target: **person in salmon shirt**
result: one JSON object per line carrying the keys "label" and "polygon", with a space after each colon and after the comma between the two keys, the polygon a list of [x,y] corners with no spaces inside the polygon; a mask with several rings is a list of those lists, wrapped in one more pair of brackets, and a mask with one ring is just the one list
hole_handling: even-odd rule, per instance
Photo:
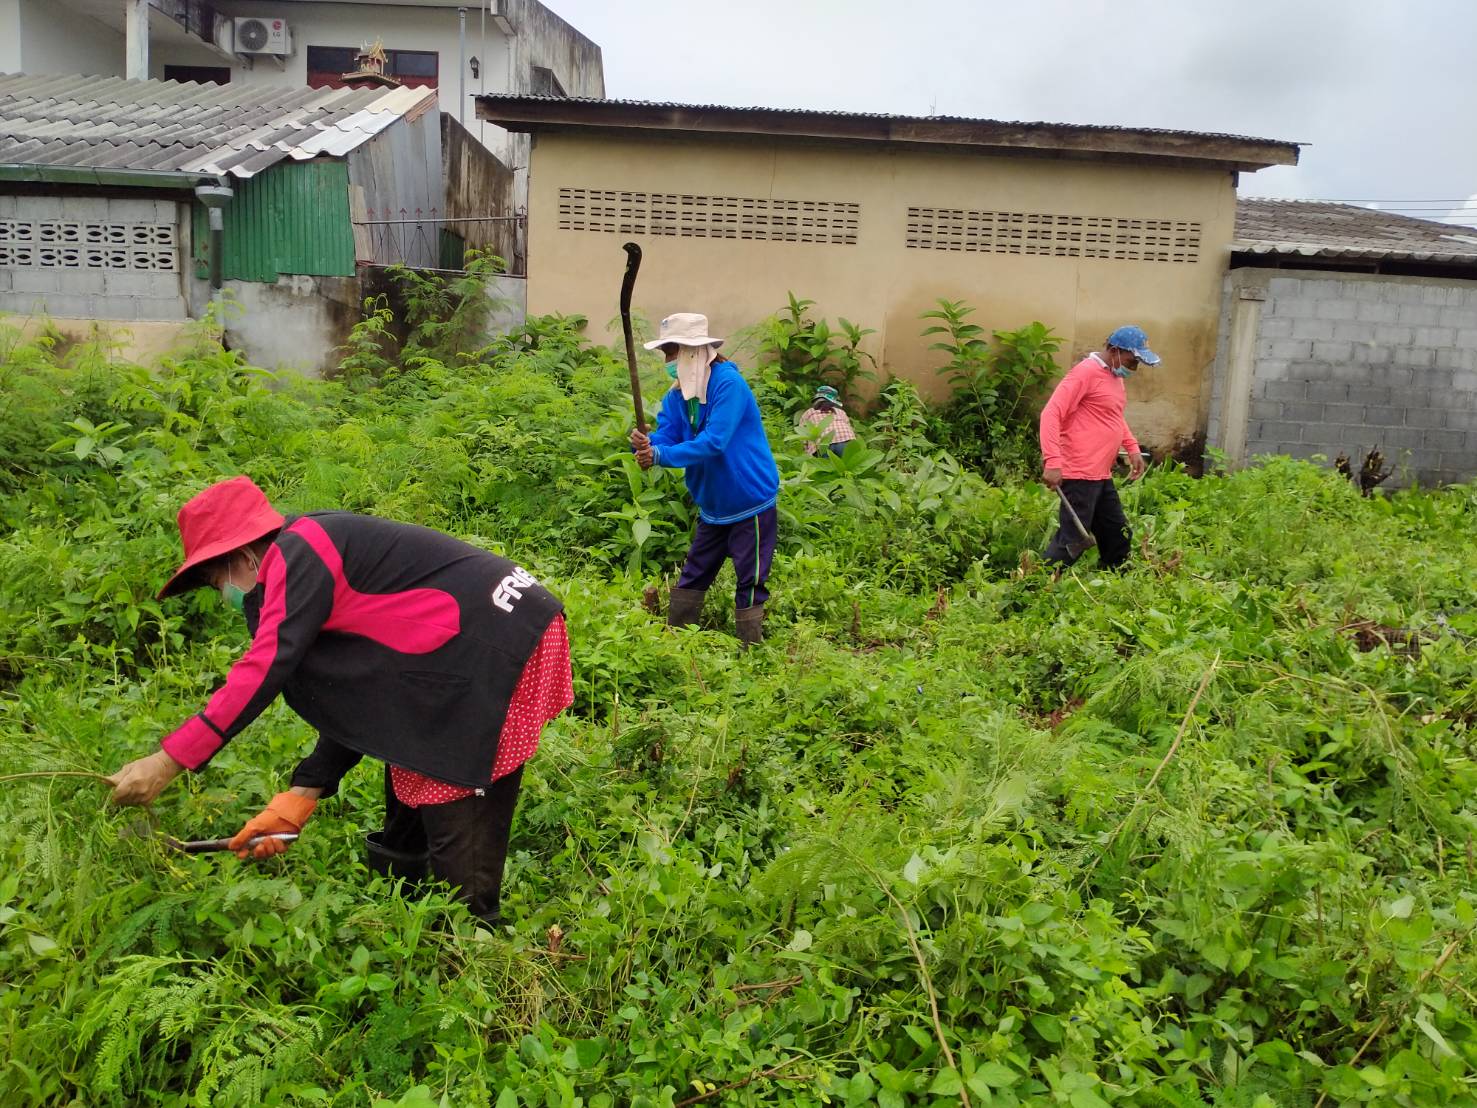
{"label": "person in salmon shirt", "polygon": [[[1102,568],[1122,567],[1131,553],[1131,530],[1110,474],[1120,447],[1128,452],[1131,481],[1145,473],[1145,461],[1124,416],[1126,401],[1125,381],[1140,365],[1155,366],[1162,360],[1149,348],[1147,335],[1141,327],[1125,324],[1109,334],[1104,352],[1092,352],[1061,379],[1041,413],[1039,428],[1044,484],[1061,492],[1096,540]],[[1043,553],[1046,562],[1066,567],[1077,559],[1069,550],[1078,533],[1065,504],[1059,509],[1059,529]]]}
{"label": "person in salmon shirt", "polygon": [[319,798],[333,795],[343,777],[365,754],[385,762],[385,827],[368,838],[371,868],[413,880],[429,875],[451,884],[476,916],[497,923],[506,852],[524,764],[537,749],[542,727],[573,703],[569,647],[560,601],[516,563],[433,530],[338,510],[283,517],[248,476],[212,484],[184,505],[178,517],[185,559],[158,595],[161,599],[208,585],[245,618],[252,642],[205,708],[161,741],[160,750],[126,764],[110,778],[115,804],[148,804],[183,770],[199,771],[278,696],[320,733],[315,747],[297,766],[289,785],[230,840],[238,856],[267,857],[287,850],[287,841],[257,837],[302,831]]}

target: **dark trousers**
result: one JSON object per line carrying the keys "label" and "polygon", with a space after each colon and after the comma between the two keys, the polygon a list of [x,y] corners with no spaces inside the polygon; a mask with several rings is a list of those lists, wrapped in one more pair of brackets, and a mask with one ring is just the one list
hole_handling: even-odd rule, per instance
{"label": "dark trousers", "polygon": [[521,785],[522,767],[492,782],[481,794],[446,803],[412,808],[395,798],[388,765],[385,772],[386,814],[382,842],[388,849],[414,855],[427,855],[430,874],[456,888],[472,913],[490,922],[498,918],[500,893],[513,815]]}
{"label": "dark trousers", "polygon": [[[1125,563],[1131,551],[1131,531],[1112,479],[1098,480],[1067,479],[1062,481],[1062,491],[1084,525],[1096,539],[1100,565],[1104,568],[1115,568]],[[1080,535],[1066,508],[1063,504],[1059,510],[1059,529],[1046,548],[1043,560],[1068,567],[1078,559],[1069,553],[1069,545],[1080,541]]]}
{"label": "dark trousers", "polygon": [[777,510],[773,507],[754,516],[731,524],[717,525],[699,521],[677,587],[706,591],[716,578],[725,558],[732,559],[737,579],[735,608],[742,609],[765,603],[770,595],[765,586],[770,571],[777,535]]}

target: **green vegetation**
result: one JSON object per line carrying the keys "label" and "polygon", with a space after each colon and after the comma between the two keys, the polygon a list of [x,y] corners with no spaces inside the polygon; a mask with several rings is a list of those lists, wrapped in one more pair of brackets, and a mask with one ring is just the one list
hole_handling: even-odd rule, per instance
{"label": "green vegetation", "polygon": [[[790,432],[779,371],[759,382],[785,483],[768,644],[741,656],[715,601],[711,628],[671,634],[642,605],[644,588],[672,580],[692,523],[677,474],[634,470],[623,447],[630,414],[620,359],[579,339],[579,320],[543,319],[471,356],[380,359],[365,335],[355,371],[332,383],[269,378],[207,338],[153,375],[97,349],[0,339],[0,774],[116,769],[196,710],[245,644],[244,626],[206,591],[160,606],[151,597],[176,558],[175,509],[209,480],[246,471],[286,509],[344,507],[442,528],[521,559],[567,600],[575,658],[576,708],[551,726],[525,778],[504,900],[510,928],[488,934],[443,894],[408,901],[361,865],[360,834],[379,825],[378,767],[360,767],[279,861],[172,855],[84,776],[0,780],[0,1103],[7,1105],[405,1105],[973,1104],[1158,1105],[1471,1104],[1477,1069],[1477,880],[1473,850],[1477,488],[1364,497],[1334,473],[1283,460],[1203,481],[1160,467],[1124,495],[1139,534],[1130,571],[1101,576],[1087,563],[1056,581],[1030,563],[1053,523],[1053,500],[1036,484],[991,485],[940,447],[914,390],[892,381],[846,456],[806,457]],[[279,704],[201,773],[166,791],[151,813],[159,831],[185,838],[231,834],[279,788],[313,736]],[[666,386],[654,359],[644,375],[650,397]]]}
{"label": "green vegetation", "polygon": [[782,399],[787,410],[792,411],[807,407],[817,384],[829,384],[836,388],[847,404],[860,400],[859,383],[876,379],[874,356],[860,348],[865,337],[875,333],[875,329],[861,327],[841,316],[835,329],[824,319],[814,320],[809,315],[815,301],[796,297],[791,291],[786,308],[735,337],[734,349],[740,357],[752,347],[761,363],[770,367],[769,380],[777,398]]}
{"label": "green vegetation", "polygon": [[929,346],[948,355],[950,360],[937,371],[951,382],[954,398],[939,412],[931,427],[941,446],[970,466],[1000,475],[1022,476],[1033,473],[1039,464],[1034,418],[1044,399],[1045,386],[1059,373],[1054,360],[1062,339],[1038,321],[1016,330],[994,330],[994,349],[984,337],[985,328],[967,319],[975,310],[961,301],[939,300],[939,308],[923,314],[923,320],[938,320],[923,331],[924,336],[943,335]]}

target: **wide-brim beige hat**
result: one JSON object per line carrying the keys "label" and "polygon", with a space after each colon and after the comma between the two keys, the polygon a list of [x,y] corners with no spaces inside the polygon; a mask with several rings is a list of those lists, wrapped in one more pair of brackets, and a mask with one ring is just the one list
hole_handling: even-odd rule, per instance
{"label": "wide-brim beige hat", "polygon": [[654,350],[666,344],[675,344],[685,346],[720,346],[725,340],[708,335],[708,320],[705,315],[696,313],[674,313],[661,320],[659,338],[644,344],[646,349]]}

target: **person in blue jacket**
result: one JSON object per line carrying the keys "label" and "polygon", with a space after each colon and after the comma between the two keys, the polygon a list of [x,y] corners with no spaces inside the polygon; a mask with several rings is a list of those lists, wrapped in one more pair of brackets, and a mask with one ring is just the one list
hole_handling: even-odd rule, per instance
{"label": "person in blue jacket", "polygon": [[687,487],[701,515],[679,581],[671,592],[668,621],[673,627],[697,623],[707,591],[727,558],[732,559],[737,579],[735,604],[737,636],[746,647],[762,640],[766,585],[776,541],[779,476],[754,395],[737,366],[717,353],[723,340],[709,336],[706,315],[676,312],[662,320],[659,337],[645,346],[663,351],[674,385],[665,395],[651,435],[632,430],[631,441],[642,469],[655,465],[684,469]]}

